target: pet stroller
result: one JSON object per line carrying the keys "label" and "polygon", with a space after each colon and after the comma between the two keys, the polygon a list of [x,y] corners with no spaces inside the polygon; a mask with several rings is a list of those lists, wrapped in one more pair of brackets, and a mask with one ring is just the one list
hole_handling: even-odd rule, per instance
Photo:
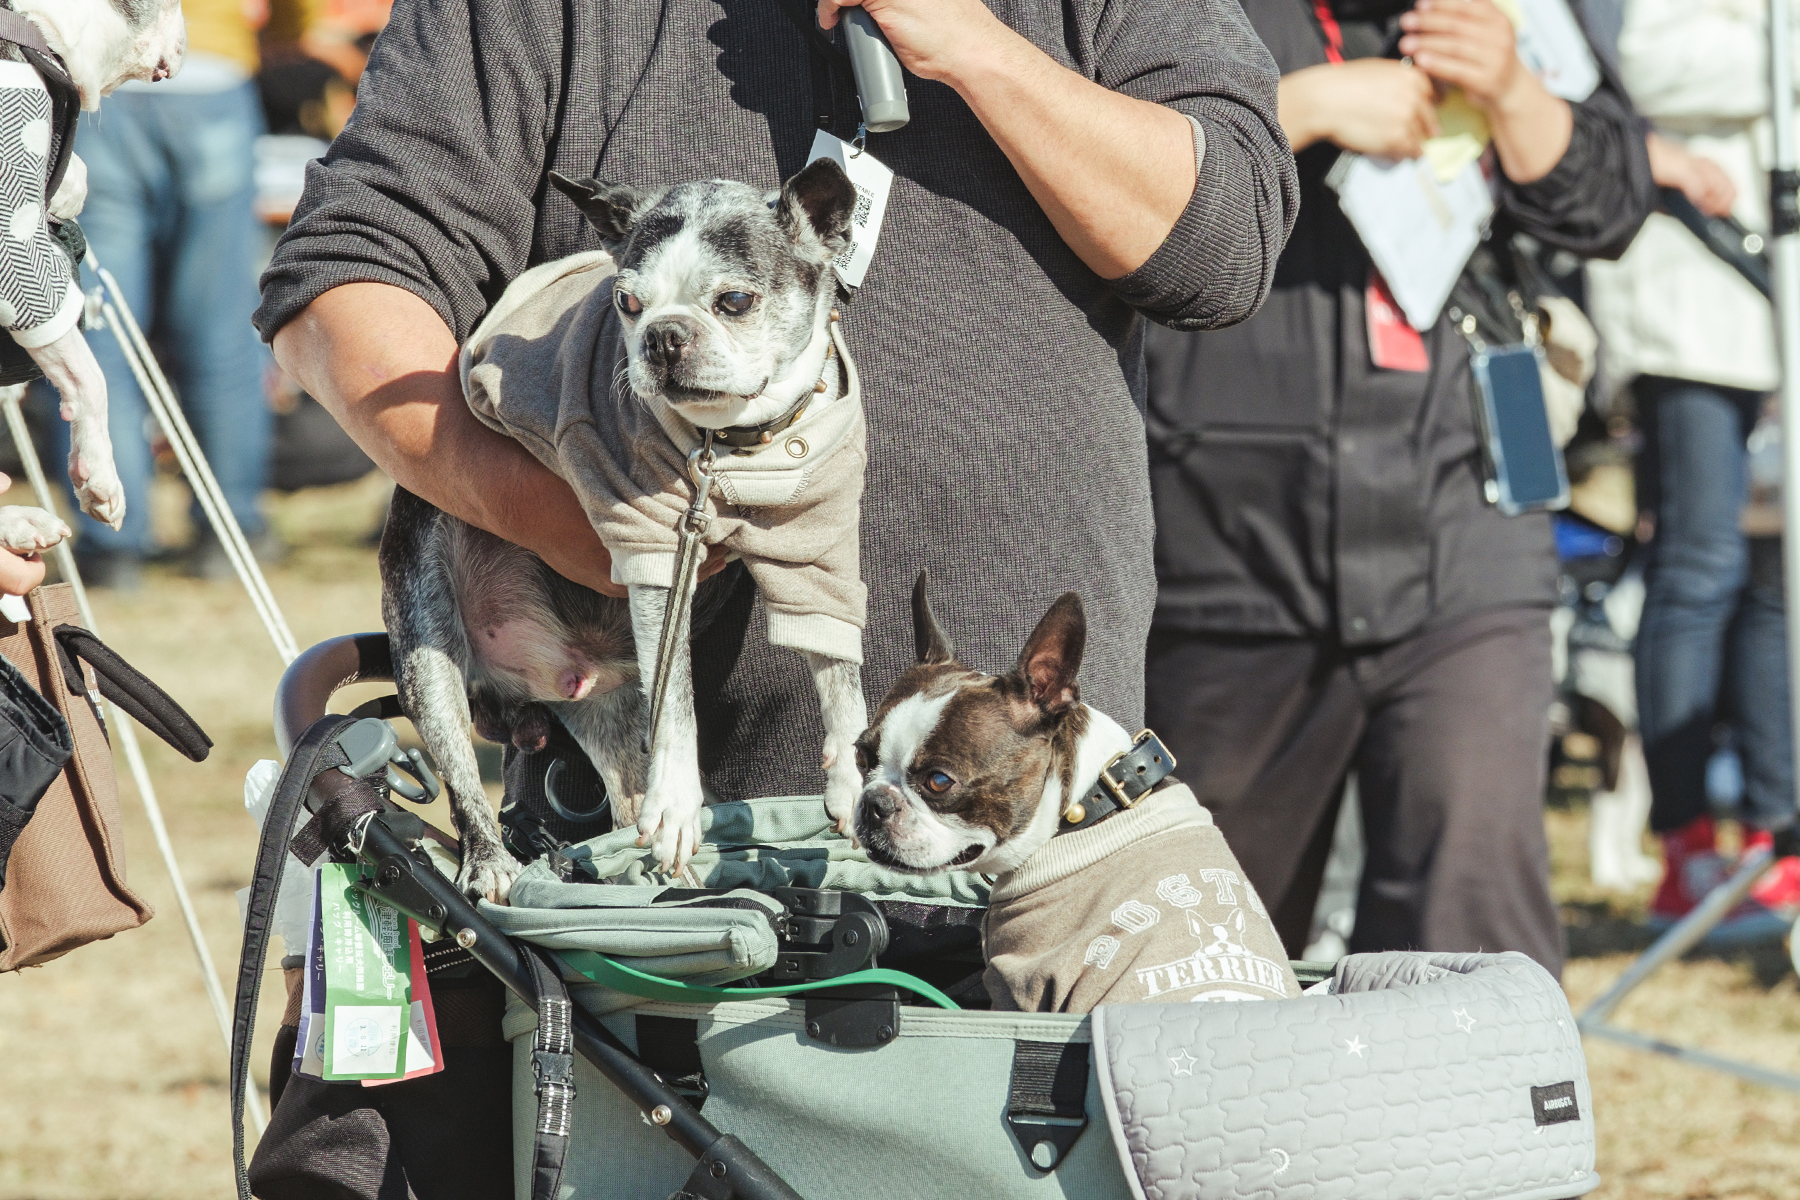
{"label": "pet stroller", "polygon": [[420,774],[382,735],[392,700],[326,718],[330,692],[350,682],[392,678],[385,636],[363,635],[321,643],[291,665],[277,697],[277,728],[288,761],[264,830],[246,922],[232,1088],[243,1196],[241,1111],[255,995],[275,898],[270,889],[304,800],[321,845],[377,868],[365,890],[470,952],[510,993],[503,1030],[513,1046],[514,1177],[520,1200],[930,1198],[1418,1197],[1541,1200],[1582,1195],[1595,1187],[1592,1103],[1576,1024],[1554,979],[1522,955],[1395,953],[1351,956],[1330,967],[1297,964],[1308,994],[1290,1001],[1116,1005],[1083,1016],[985,1011],[978,932],[988,882],[962,873],[919,879],[880,869],[829,831],[817,797],[767,799],[709,807],[693,887],[659,876],[630,829],[546,850],[515,883],[510,906],[470,905],[422,848],[422,821],[388,802],[389,757]]}

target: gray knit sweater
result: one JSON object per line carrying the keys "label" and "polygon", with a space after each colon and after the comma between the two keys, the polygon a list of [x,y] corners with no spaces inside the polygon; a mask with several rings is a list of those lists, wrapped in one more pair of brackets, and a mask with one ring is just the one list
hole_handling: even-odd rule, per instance
{"label": "gray knit sweater", "polygon": [[[869,594],[865,684],[878,697],[912,655],[908,589],[921,567],[934,572],[934,603],[963,660],[986,671],[1009,668],[1042,611],[1065,589],[1081,592],[1090,618],[1082,697],[1131,729],[1141,718],[1143,648],[1155,595],[1151,509],[1142,425],[1141,314],[1188,329],[1242,321],[1264,297],[1297,205],[1295,168],[1276,119],[1276,69],[1234,0],[989,0],[998,16],[1058,61],[1112,89],[1175,108],[1198,121],[1206,148],[1194,196],[1165,243],[1139,271],[1110,283],[1093,274],[1064,244],[997,146],[950,87],[908,77],[913,121],[900,131],[870,137],[869,149],[897,172],[878,254],[843,323],[861,373],[869,438],[861,556]],[[598,245],[573,205],[544,182],[549,169],[641,186],[720,176],[772,187],[804,166],[813,135],[813,92],[802,38],[770,0],[399,0],[360,85],[356,112],[324,161],[310,166],[305,196],[266,276],[257,325],[267,337],[328,288],[356,280],[392,283],[424,297],[464,339],[511,280],[532,265]],[[819,705],[799,654],[770,645],[748,580],[694,648],[704,765],[725,797],[818,791]],[[836,133],[852,134],[857,109],[847,71],[835,78]]]}

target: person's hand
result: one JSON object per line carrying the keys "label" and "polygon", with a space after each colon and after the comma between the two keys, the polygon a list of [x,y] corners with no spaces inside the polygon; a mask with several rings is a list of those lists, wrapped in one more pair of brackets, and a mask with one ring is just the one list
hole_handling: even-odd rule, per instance
{"label": "person's hand", "polygon": [[23,596],[38,586],[45,576],[46,566],[38,555],[20,555],[8,550],[0,549],[0,594]]}
{"label": "person's hand", "polygon": [[1646,143],[1653,177],[1658,186],[1678,188],[1702,213],[1717,217],[1730,215],[1737,196],[1735,185],[1721,167],[1711,159],[1693,153],[1684,146],[1653,133],[1647,136]]}
{"label": "person's hand", "polygon": [[1426,73],[1390,59],[1362,59],[1340,64],[1321,64],[1282,76],[1279,92],[1280,119],[1295,152],[1320,141],[1329,141],[1347,150],[1390,159],[1411,159],[1422,155],[1424,141],[1439,132],[1433,84]]}
{"label": "person's hand", "polygon": [[921,78],[948,81],[971,51],[979,53],[994,46],[1000,34],[1009,39],[1018,37],[978,0],[817,0],[817,13],[820,26],[828,31],[836,26],[841,8],[863,7],[882,29],[902,66]]}
{"label": "person's hand", "polygon": [[1419,0],[1415,8],[1401,16],[1400,24],[1405,33],[1398,44],[1401,53],[1410,56],[1418,68],[1445,84],[1460,87],[1475,106],[1488,112],[1504,104],[1521,86],[1536,85],[1536,80],[1516,56],[1516,32],[1510,20],[1491,0]]}

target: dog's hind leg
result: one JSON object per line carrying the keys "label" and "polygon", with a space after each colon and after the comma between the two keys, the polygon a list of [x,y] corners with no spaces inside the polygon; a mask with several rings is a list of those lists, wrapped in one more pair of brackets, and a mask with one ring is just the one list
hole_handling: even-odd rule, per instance
{"label": "dog's hind leg", "polygon": [[825,731],[821,765],[827,776],[824,798],[826,811],[841,835],[854,839],[852,820],[855,804],[862,787],[862,779],[855,760],[854,743],[867,727],[867,709],[861,686],[859,664],[812,652],[805,652],[818,692]]}
{"label": "dog's hind leg", "polygon": [[453,821],[461,841],[461,869],[456,883],[466,894],[503,904],[521,867],[504,848],[501,832],[481,782],[470,737],[471,719],[463,666],[471,658],[444,556],[446,548],[438,522],[450,520],[408,493],[397,491],[382,544],[383,614],[389,633],[399,699],[444,780]]}
{"label": "dog's hind leg", "polygon": [[[700,840],[700,814],[704,799],[698,764],[697,730],[692,683],[689,629],[683,629],[671,641],[673,648],[665,699],[654,744],[650,749],[645,799],[637,819],[640,844],[652,847],[663,871],[681,873]],[[632,629],[644,693],[653,696],[653,682],[669,589],[645,585],[630,586]]]}

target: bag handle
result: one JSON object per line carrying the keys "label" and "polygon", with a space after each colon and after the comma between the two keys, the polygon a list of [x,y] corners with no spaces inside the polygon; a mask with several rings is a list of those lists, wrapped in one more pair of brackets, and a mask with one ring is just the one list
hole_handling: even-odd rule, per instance
{"label": "bag handle", "polygon": [[249,1058],[263,966],[266,958],[285,856],[289,853],[289,839],[313,780],[321,773],[349,761],[334,737],[356,719],[343,715],[328,715],[310,725],[289,755],[264,820],[243,925],[244,931],[236,993],[230,1064],[230,1100],[238,1200],[252,1200],[245,1156],[244,1103],[249,1077]]}
{"label": "bag handle", "polygon": [[69,690],[84,695],[87,691],[78,662],[85,662],[94,669],[101,694],[153,733],[195,763],[206,759],[214,743],[189,713],[155,683],[133,667],[86,628],[73,624],[56,625],[52,632],[61,654]]}
{"label": "bag handle", "polygon": [[949,1011],[959,1011],[959,1006],[935,987],[907,973],[883,968],[872,968],[826,979],[769,987],[719,987],[694,984],[641,972],[595,951],[565,950],[558,952],[567,965],[595,983],[641,998],[671,1003],[702,1004],[751,999],[781,997],[856,984],[881,984],[904,988]]}

